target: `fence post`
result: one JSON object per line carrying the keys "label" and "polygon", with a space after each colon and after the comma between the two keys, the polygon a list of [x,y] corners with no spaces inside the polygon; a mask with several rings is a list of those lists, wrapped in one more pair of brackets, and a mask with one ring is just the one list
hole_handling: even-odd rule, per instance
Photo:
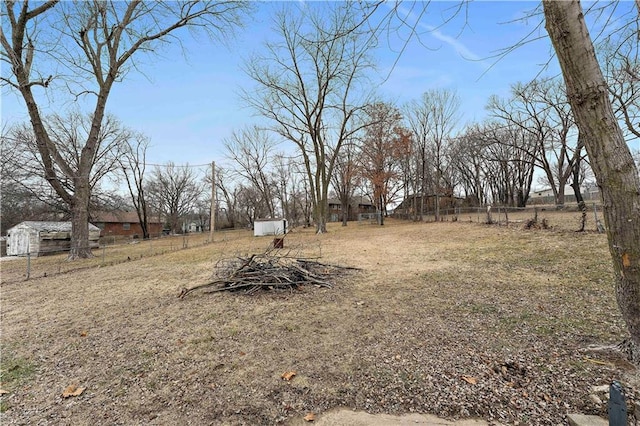
{"label": "fence post", "polygon": [[594,201],[593,205],[594,213],[596,228],[597,232],[600,233],[604,232],[604,228],[600,222],[598,218],[597,211],[596,203]]}
{"label": "fence post", "polygon": [[31,259],[30,252],[27,252],[27,262],[26,279],[28,280],[30,277]]}

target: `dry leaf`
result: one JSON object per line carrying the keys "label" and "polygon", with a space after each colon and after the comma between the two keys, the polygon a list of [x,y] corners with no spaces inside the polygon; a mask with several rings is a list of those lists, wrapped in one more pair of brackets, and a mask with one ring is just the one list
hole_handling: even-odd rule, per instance
{"label": "dry leaf", "polygon": [[74,396],[78,396],[82,394],[86,388],[82,387],[78,387],[77,384],[72,384],[66,387],[61,397],[66,398]]}
{"label": "dry leaf", "polygon": [[9,394],[9,391],[3,390],[5,389],[0,389],[0,395]]}
{"label": "dry leaf", "polygon": [[308,412],[303,419],[308,422],[312,422],[316,419],[316,415],[312,412]]}
{"label": "dry leaf", "polygon": [[86,337],[88,333],[87,333],[86,329],[84,332],[83,330],[80,334],[81,337]]}
{"label": "dry leaf", "polygon": [[477,384],[477,380],[475,377],[464,375],[462,375],[461,378],[470,384],[474,385]]}
{"label": "dry leaf", "polygon": [[295,377],[297,373],[294,371],[290,371],[283,373],[282,376],[281,376],[283,380],[289,381],[294,377]]}

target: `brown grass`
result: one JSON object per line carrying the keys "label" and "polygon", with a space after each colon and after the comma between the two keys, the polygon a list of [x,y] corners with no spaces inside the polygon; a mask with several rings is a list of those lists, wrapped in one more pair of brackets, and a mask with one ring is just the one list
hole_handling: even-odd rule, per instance
{"label": "brown grass", "polygon": [[[287,236],[284,244],[300,256],[321,257],[322,261],[362,268],[363,272],[337,284],[333,289],[309,288],[293,292],[275,292],[252,295],[194,293],[179,301],[179,289],[207,281],[217,260],[237,254],[261,252],[269,245],[271,238],[255,238],[246,233],[213,244],[142,258],[129,254],[131,261],[101,267],[86,261],[86,269],[20,281],[20,261],[2,263],[2,388],[10,392],[2,398],[3,422],[18,424],[247,424],[297,423],[308,410],[320,413],[339,405],[371,412],[425,412],[447,417],[480,417],[505,423],[556,424],[568,411],[602,414],[607,410],[589,400],[590,387],[623,379],[632,398],[635,394],[634,369],[613,352],[589,352],[588,345],[616,344],[625,336],[623,324],[615,304],[611,269],[604,235],[563,231],[559,215],[553,231],[522,231],[521,226],[499,227],[466,222],[417,224],[390,220],[384,227],[369,225],[330,226],[330,234],[316,235],[310,230],[297,229]],[[72,382],[87,388],[82,395],[63,400],[62,391]],[[289,382],[281,380],[282,373],[293,370],[298,374]],[[476,378],[475,386],[461,379],[464,375]],[[42,262],[61,262],[52,258],[42,258]]]}

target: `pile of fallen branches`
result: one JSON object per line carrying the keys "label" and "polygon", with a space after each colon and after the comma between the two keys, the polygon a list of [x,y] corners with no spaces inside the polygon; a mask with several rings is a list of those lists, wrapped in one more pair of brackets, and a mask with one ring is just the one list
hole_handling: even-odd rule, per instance
{"label": "pile of fallen branches", "polygon": [[305,285],[332,288],[335,279],[345,275],[350,271],[359,270],[357,268],[333,265],[310,260],[277,255],[271,252],[260,254],[254,254],[248,257],[241,257],[223,260],[217,264],[213,281],[189,288],[183,288],[179,296],[181,298],[194,291],[206,289],[205,293],[211,293],[225,291],[242,291],[246,293],[253,293],[260,290],[293,290]]}

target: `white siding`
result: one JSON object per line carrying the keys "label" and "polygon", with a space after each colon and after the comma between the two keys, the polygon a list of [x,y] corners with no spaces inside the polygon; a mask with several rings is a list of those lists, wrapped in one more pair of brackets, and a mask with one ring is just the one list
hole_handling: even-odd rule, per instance
{"label": "white siding", "polygon": [[284,234],[286,231],[286,220],[284,219],[263,220],[256,220],[254,223],[254,236],[260,236],[273,235]]}
{"label": "white siding", "polygon": [[37,231],[28,226],[22,223],[11,228],[7,231],[7,256],[16,256],[25,255],[30,252],[37,252],[39,248],[38,243],[39,240]]}

